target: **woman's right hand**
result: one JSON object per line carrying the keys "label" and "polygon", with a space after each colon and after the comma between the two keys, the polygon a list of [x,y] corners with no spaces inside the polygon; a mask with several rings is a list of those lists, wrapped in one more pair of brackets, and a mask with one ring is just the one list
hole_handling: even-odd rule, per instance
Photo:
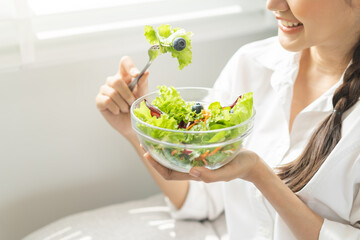
{"label": "woman's right hand", "polygon": [[97,107],[109,124],[125,137],[128,138],[134,133],[131,127],[130,112],[130,106],[136,99],[144,95],[148,92],[148,79],[149,71],[146,71],[137,84],[132,93],[128,87],[128,86],[134,77],[135,77],[139,74],[139,70],[138,70],[130,57],[125,56],[121,59],[118,72],[113,76],[108,77],[105,84],[101,86],[99,92],[96,97],[96,103]]}

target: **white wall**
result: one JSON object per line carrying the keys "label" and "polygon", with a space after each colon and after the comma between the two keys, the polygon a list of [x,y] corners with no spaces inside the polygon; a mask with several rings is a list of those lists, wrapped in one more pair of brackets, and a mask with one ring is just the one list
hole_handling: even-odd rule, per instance
{"label": "white wall", "polygon": [[[106,77],[116,72],[120,56],[102,58],[68,63],[67,64],[28,68],[20,71],[0,72],[0,240],[16,240],[58,218],[85,210],[145,197],[160,192],[129,143],[112,129],[101,116],[95,107],[95,97],[100,86],[104,83]],[[151,68],[150,90],[154,90],[158,84],[178,86],[202,86],[211,87],[223,67],[231,55],[244,43],[274,35],[274,30],[251,35],[234,37],[207,42],[193,42],[193,64],[181,71],[177,71],[177,62],[169,56],[160,56]],[[131,55],[140,68],[146,63],[147,55],[143,52],[123,52],[123,55]]]}

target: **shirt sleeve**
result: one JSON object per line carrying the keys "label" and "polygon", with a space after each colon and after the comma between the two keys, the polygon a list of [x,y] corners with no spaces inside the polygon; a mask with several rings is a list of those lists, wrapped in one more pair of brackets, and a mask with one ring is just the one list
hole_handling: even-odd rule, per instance
{"label": "shirt sleeve", "polygon": [[350,225],[332,221],[325,219],[320,231],[319,240],[359,240],[360,238],[360,189],[359,189],[353,203],[352,208],[350,215]]}
{"label": "shirt sleeve", "polygon": [[171,216],[175,219],[183,219],[202,220],[206,219],[213,220],[217,218],[224,210],[224,206],[222,186],[222,182],[211,183],[207,183],[194,181],[190,181],[188,193],[185,201],[182,207],[179,209],[176,208],[166,196],[165,201],[169,207]]}

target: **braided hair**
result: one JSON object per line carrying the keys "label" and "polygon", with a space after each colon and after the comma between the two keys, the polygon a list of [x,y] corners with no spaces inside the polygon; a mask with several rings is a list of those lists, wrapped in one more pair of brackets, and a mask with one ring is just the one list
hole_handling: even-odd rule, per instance
{"label": "braided hair", "polygon": [[360,97],[360,40],[354,48],[351,65],[345,71],[342,85],[338,87],[333,96],[332,102],[334,111],[330,115],[326,117],[317,129],[315,130],[303,152],[296,160],[278,168],[278,175],[288,186],[293,192],[299,192],[310,180],[319,169],[328,156],[335,147],[341,138],[342,116],[346,111],[356,104]]}

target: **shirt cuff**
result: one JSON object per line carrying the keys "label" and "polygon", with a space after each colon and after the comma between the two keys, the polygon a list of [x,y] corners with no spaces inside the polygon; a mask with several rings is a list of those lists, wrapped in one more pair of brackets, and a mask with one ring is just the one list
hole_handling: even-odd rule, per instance
{"label": "shirt cuff", "polygon": [[319,238],[319,240],[345,240],[343,239],[350,240],[359,240],[360,238],[360,229],[344,224],[328,220],[329,219],[324,219],[324,222],[320,231]]}
{"label": "shirt cuff", "polygon": [[165,195],[165,202],[169,208],[172,218],[177,219],[183,219],[202,220],[206,218],[206,204],[201,204],[207,199],[203,199],[205,195],[203,183],[195,181],[189,181],[189,189],[185,201],[183,205],[180,209],[177,209]]}

